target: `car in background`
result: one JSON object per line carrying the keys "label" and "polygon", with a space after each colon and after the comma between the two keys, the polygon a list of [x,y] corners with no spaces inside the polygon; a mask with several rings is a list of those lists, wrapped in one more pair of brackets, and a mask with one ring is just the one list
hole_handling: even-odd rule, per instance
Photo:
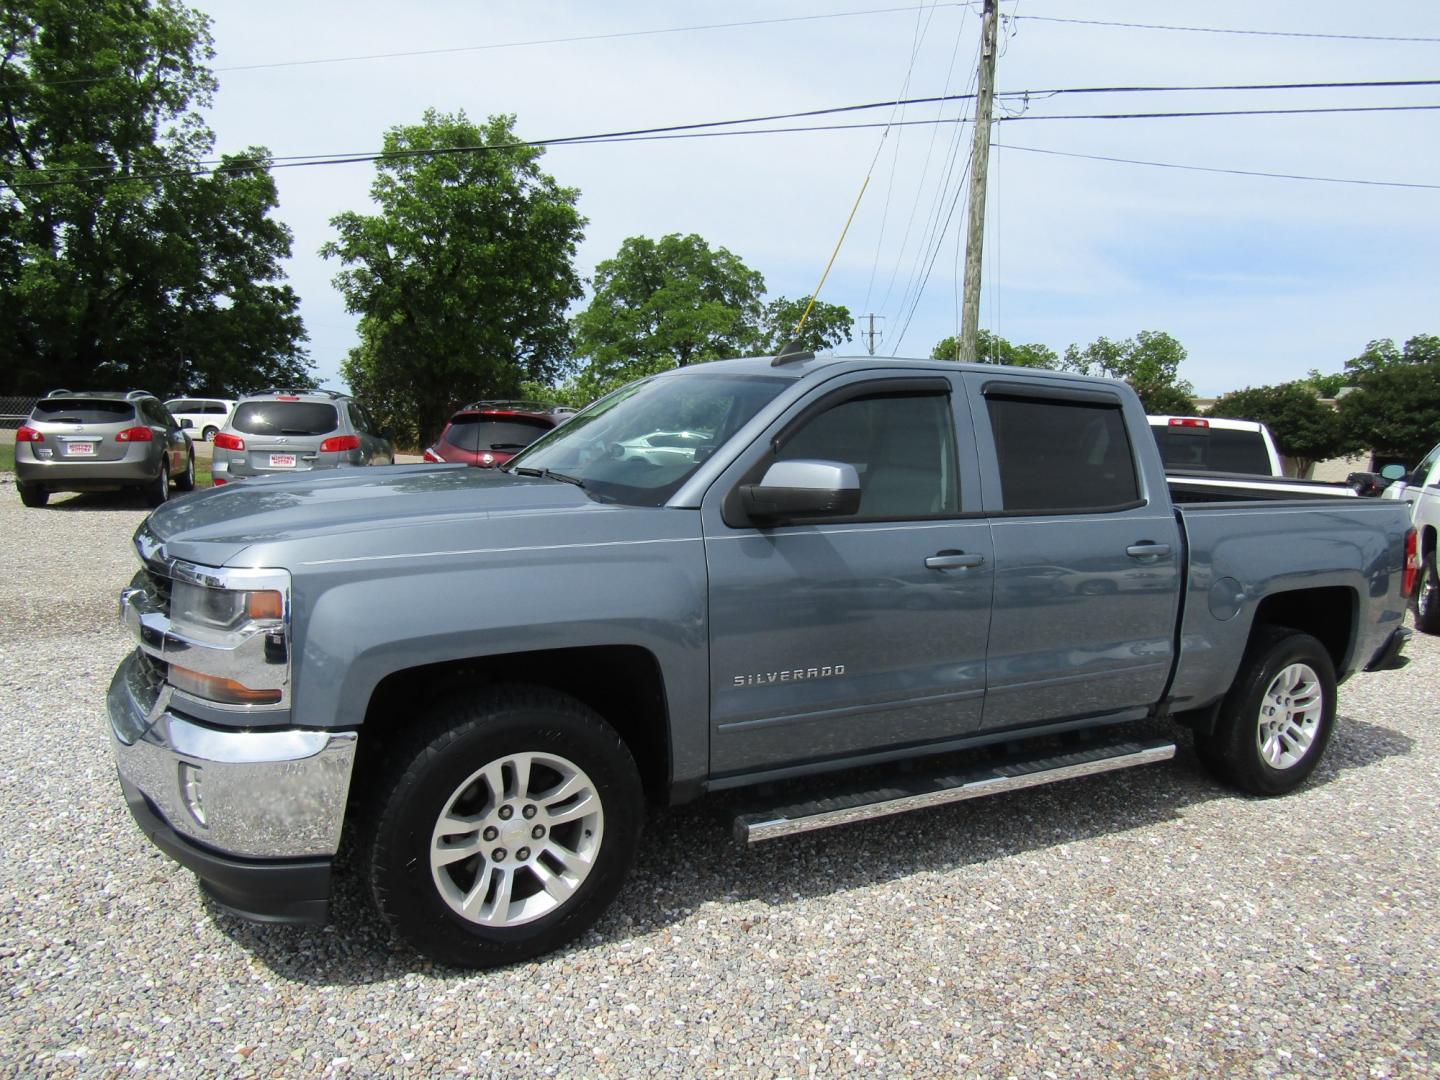
{"label": "car in background", "polygon": [[229,399],[199,398],[172,398],[165,402],[166,407],[183,428],[191,429],[206,441],[210,441],[224,427],[235,407],[237,401]]}
{"label": "car in background", "polygon": [[1160,415],[1147,416],[1168,473],[1178,470],[1279,477],[1283,475],[1280,456],[1268,427],[1259,422],[1224,418]]}
{"label": "car in background", "polygon": [[186,432],[156,397],[144,391],[114,392],[78,392],[57,389],[39,401],[16,433],[15,466],[18,493],[26,507],[45,507],[52,493],[102,491],[132,488],[142,492],[150,506],[158,506],[169,498],[171,490],[190,491],[195,483],[194,449]]}
{"label": "car in background", "polygon": [[217,486],[250,477],[281,474],[302,474],[319,470],[395,463],[393,445],[360,404],[347,395],[327,390],[290,390],[278,389],[242,397],[224,428],[213,439],[212,479]]}
{"label": "car in background", "polygon": [[1412,524],[1416,533],[1416,554],[1419,578],[1413,601],[1416,627],[1426,634],[1440,634],[1440,444],[1436,444],[1413,469],[1408,470],[1402,465],[1389,465],[1382,469],[1381,477],[1390,482],[1381,494],[1381,498],[1410,502]]}
{"label": "car in background", "polygon": [[497,401],[477,401],[460,409],[450,418],[437,441],[424,451],[424,461],[436,463],[462,463],[473,467],[492,468],[504,465],[517,453],[575,413],[573,408],[529,401]]}

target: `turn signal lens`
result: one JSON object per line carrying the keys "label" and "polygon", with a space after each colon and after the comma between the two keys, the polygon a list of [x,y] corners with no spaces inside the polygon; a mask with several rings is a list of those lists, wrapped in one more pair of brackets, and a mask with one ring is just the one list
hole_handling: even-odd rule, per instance
{"label": "turn signal lens", "polygon": [[342,452],[360,449],[360,438],[355,435],[347,435],[328,438],[321,443],[319,448],[320,452]]}
{"label": "turn signal lens", "polygon": [[130,443],[149,442],[153,441],[153,432],[148,426],[136,426],[121,431],[114,437],[118,443]]}
{"label": "turn signal lens", "polygon": [[246,593],[246,613],[251,620],[280,620],[283,616],[283,597],[279,591],[267,590],[265,591],[253,591]]}
{"label": "turn signal lens", "polygon": [[278,704],[282,698],[282,692],[278,689],[257,690],[249,688],[234,680],[208,675],[172,664],[169,669],[168,680],[176,689],[208,700],[226,704],[251,705]]}
{"label": "turn signal lens", "polygon": [[243,439],[231,434],[225,433],[218,433],[215,437],[213,443],[215,448],[231,450],[245,450],[245,443]]}
{"label": "turn signal lens", "polygon": [[44,441],[44,435],[37,429],[27,426],[21,426],[16,433],[16,442],[31,442],[36,443]]}
{"label": "turn signal lens", "polygon": [[427,448],[424,453],[423,460],[430,463],[445,463],[445,459],[435,452],[434,448]]}

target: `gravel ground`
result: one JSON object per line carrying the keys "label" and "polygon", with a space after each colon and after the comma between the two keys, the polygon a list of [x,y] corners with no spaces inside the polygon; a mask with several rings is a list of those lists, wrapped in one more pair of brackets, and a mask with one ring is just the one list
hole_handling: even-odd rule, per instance
{"label": "gravel ground", "polygon": [[389,937],[353,885],[343,888],[329,928],[256,927],[221,914],[131,825],[113,775],[102,705],[110,674],[129,646],[114,624],[115,597],[135,569],[127,538],[145,514],[139,503],[109,496],[59,496],[48,511],[25,511],[7,478],[0,479],[0,940],[0,1070],[11,1075],[511,1075],[630,1076],[640,1074],[987,1076],[1235,1075],[1440,1076],[1440,837],[1437,699],[1440,639],[1416,639],[1407,670],[1356,678],[1342,690],[1341,722],[1321,770],[1299,794],[1273,801],[1238,797],[1206,779],[1187,747],[1170,763],[742,849],[731,844],[722,807],[656,813],[647,826],[638,868],[616,907],[580,944],[542,961],[491,973],[460,973],[432,966]]}

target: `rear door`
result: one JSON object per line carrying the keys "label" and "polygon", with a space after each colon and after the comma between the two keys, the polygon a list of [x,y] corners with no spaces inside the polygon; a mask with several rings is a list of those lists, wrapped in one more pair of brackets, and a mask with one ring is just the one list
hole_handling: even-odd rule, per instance
{"label": "rear door", "polygon": [[[977,729],[981,718],[992,565],[989,524],[981,517],[975,446],[959,387],[948,375],[877,378],[869,373],[842,377],[795,406],[713,486],[702,507],[709,577],[712,771],[719,775],[939,741]],[[860,511],[849,517],[763,527],[748,524],[735,506],[738,485],[756,480],[777,460],[830,460],[854,465],[861,478]]]}
{"label": "rear door", "polygon": [[985,507],[990,516],[995,545],[995,591],[987,660],[987,693],[982,727],[1001,729],[1066,718],[1146,709],[1161,697],[1171,669],[1180,585],[1181,538],[1154,452],[1138,459],[1150,463],[1151,475],[1138,463],[1128,432],[1146,432],[1145,419],[1134,399],[1102,385],[1046,379],[1025,380],[967,373],[981,457]]}

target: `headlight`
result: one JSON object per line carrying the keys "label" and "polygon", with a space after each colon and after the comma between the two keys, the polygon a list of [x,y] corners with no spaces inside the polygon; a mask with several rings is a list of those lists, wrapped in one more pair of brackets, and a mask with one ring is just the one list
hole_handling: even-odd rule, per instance
{"label": "headlight", "polygon": [[284,616],[284,601],[282,593],[276,590],[235,590],[212,588],[179,580],[173,583],[171,598],[171,619],[182,626],[201,627],[218,631],[234,631],[248,624],[278,622]]}

